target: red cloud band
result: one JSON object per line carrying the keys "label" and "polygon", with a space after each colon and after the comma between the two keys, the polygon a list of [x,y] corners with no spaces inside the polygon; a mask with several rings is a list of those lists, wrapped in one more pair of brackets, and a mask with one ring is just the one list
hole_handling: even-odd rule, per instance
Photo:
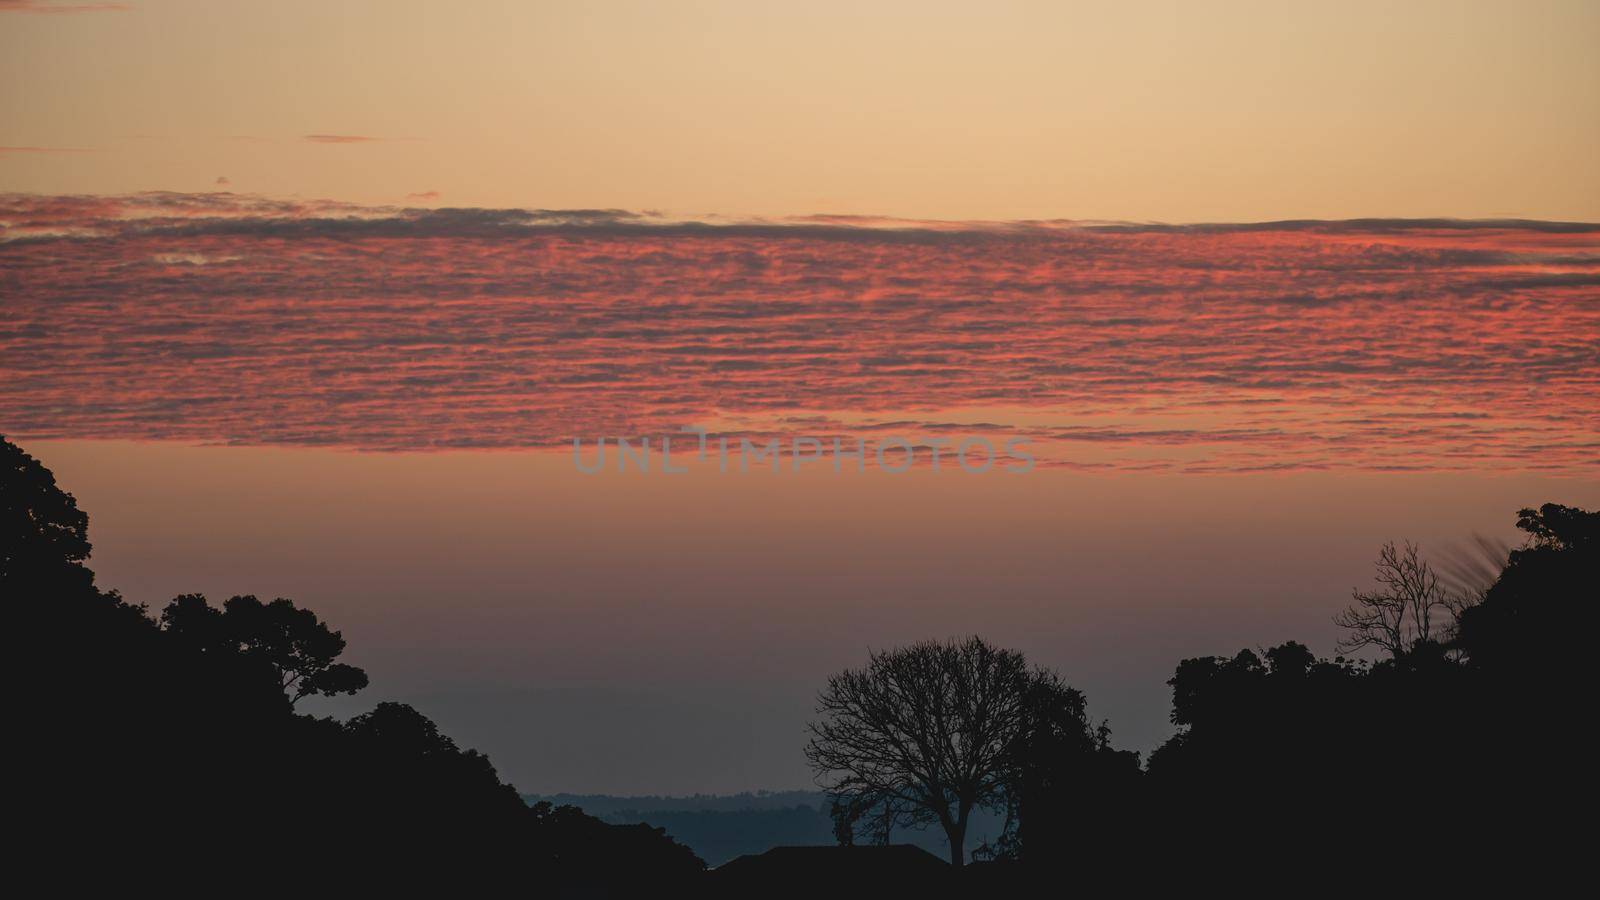
{"label": "red cloud band", "polygon": [[664,224],[617,210],[385,210],[207,194],[127,198],[1,197],[0,427],[28,437],[121,437],[348,446],[371,449],[569,446],[573,436],[674,433],[686,423],[758,435],[990,429],[1031,438],[1042,463],[1117,470],[1240,471],[1288,469],[1511,469],[1594,474],[1600,454],[1600,229],[1547,223],[1369,222],[1197,227],[1028,225],[863,227],[836,223]]}

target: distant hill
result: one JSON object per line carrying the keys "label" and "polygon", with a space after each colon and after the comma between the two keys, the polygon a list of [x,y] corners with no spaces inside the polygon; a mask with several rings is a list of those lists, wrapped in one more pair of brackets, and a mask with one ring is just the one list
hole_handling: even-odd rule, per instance
{"label": "distant hill", "polygon": [[[529,804],[544,800],[553,804],[577,806],[585,812],[613,824],[645,823],[665,829],[669,836],[690,847],[712,867],[742,855],[762,853],[777,846],[833,845],[833,831],[824,794],[812,791],[761,791],[727,795],[699,794],[687,797],[556,794],[523,796]],[[936,829],[896,830],[893,841],[914,844],[944,859],[949,855],[943,833]],[[968,850],[998,836],[1003,824],[1002,817],[974,812]]]}
{"label": "distant hill", "polygon": [[603,816],[616,812],[698,811],[717,812],[734,812],[782,809],[805,805],[825,811],[827,804],[826,796],[818,791],[793,790],[787,791],[762,791],[724,795],[700,794],[679,797],[650,795],[633,796],[591,795],[564,793],[544,795],[528,794],[523,797],[530,804],[544,800],[556,805],[577,805],[590,815]]}

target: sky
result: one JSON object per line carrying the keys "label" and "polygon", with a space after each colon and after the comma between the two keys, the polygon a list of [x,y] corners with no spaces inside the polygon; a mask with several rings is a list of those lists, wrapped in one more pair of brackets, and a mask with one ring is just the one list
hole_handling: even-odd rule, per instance
{"label": "sky", "polygon": [[[181,592],[294,597],[343,631],[373,687],[314,710],[347,716],[388,698],[412,703],[526,792],[690,793],[806,787],[803,726],[825,677],[885,646],[976,633],[1062,671],[1126,747],[1147,751],[1171,734],[1166,681],[1179,659],[1298,639],[1331,655],[1336,614],[1386,541],[1410,539],[1444,559],[1478,535],[1509,543],[1522,505],[1600,505],[1600,228],[1599,4],[810,4],[0,3],[0,431],[43,460],[90,514],[99,583],[156,607]],[[744,444],[780,453],[740,464]]]}
{"label": "sky", "polygon": [[1600,56],[1600,8],[1591,2],[1085,3],[818,2],[801,4],[722,2],[202,2],[55,3],[6,1],[0,11],[0,189],[56,194],[231,190],[368,203],[656,210],[701,217],[835,213],[957,220],[1059,218],[1185,222],[1438,215],[1600,221]]}

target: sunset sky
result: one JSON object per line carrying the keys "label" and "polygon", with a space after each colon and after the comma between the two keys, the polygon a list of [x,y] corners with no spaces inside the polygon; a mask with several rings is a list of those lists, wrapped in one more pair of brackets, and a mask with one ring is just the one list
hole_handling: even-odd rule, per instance
{"label": "sunset sky", "polygon": [[[1060,670],[1129,748],[1147,750],[1168,735],[1166,679],[1179,659],[1296,638],[1331,654],[1336,613],[1386,540],[1410,538],[1446,555],[1478,533],[1511,541],[1516,508],[1548,501],[1600,506],[1600,99],[1600,3],[1509,3],[55,3],[0,0],[0,432],[43,460],[90,514],[99,583],[154,606],[183,591],[293,597],[343,630],[374,686],[321,710],[345,715],[387,698],[410,701],[524,790],[678,793],[806,786],[802,727],[825,676],[877,647],[976,632]],[[571,442],[645,436],[693,456],[687,425],[739,442],[908,439],[919,459],[909,472],[835,470],[824,460],[736,473],[688,457],[684,474],[576,471]],[[1032,471],[933,469],[930,444],[967,438],[1027,446]]]}

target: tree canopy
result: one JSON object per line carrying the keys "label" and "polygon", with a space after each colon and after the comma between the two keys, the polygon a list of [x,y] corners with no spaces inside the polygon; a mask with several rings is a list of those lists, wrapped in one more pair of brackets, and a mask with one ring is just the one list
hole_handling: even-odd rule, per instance
{"label": "tree canopy", "polygon": [[313,611],[295,606],[293,602],[282,597],[265,604],[250,594],[229,598],[220,610],[210,606],[203,595],[187,594],[174,598],[162,612],[159,621],[165,632],[199,652],[237,654],[270,668],[292,705],[310,695],[354,694],[368,685],[367,675],[361,669],[336,661],[347,646],[340,632],[328,628]]}
{"label": "tree canopy", "polygon": [[80,589],[92,582],[92,575],[84,565],[91,553],[87,515],[77,507],[75,497],[57,487],[53,474],[33,457],[0,435],[0,596],[18,598],[26,591],[47,587],[54,589]]}

